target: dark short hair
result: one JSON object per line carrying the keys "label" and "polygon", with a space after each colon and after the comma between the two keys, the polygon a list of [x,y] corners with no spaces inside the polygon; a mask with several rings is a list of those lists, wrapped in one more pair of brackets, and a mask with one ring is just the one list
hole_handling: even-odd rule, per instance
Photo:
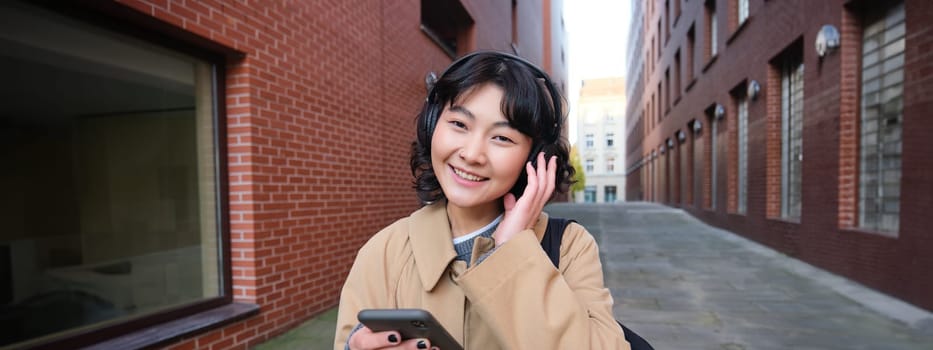
{"label": "dark short hair", "polygon": [[[552,156],[557,156],[557,168],[554,193],[566,193],[572,181],[575,171],[569,160],[569,144],[562,134],[566,118],[565,102],[562,95],[545,72],[527,61],[516,56],[498,52],[482,51],[469,54],[453,62],[431,87],[422,109],[417,118],[417,138],[412,144],[410,164],[416,190],[421,201],[428,203],[446,198],[431,165],[431,141],[437,121],[444,108],[473,87],[488,83],[494,84],[505,90],[501,108],[511,127],[528,136],[533,140],[527,160],[534,163],[538,153],[544,152],[547,160]],[[523,167],[520,175],[510,192],[519,198],[527,184],[527,175]]]}

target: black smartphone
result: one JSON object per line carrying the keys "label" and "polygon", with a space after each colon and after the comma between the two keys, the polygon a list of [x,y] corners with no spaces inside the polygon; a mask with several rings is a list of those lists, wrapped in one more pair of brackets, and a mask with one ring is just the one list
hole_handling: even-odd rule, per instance
{"label": "black smartphone", "polygon": [[388,331],[399,331],[403,340],[415,338],[427,338],[432,345],[444,350],[462,350],[462,347],[428,311],[421,309],[365,309],[358,313],[358,321],[375,332]]}

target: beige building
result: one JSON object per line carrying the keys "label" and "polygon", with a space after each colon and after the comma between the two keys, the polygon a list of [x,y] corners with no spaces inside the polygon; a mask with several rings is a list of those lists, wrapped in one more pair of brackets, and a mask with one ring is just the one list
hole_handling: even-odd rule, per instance
{"label": "beige building", "polygon": [[579,152],[582,169],[586,176],[585,190],[574,193],[574,201],[597,203],[613,202],[625,199],[624,153],[625,123],[624,118],[626,107],[625,80],[620,77],[583,80],[577,107],[577,148]]}

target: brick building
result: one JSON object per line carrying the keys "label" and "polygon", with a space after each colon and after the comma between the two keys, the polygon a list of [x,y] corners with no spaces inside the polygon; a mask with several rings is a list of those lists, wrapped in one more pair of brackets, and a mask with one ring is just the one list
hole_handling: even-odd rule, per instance
{"label": "brick building", "polygon": [[379,229],[420,206],[411,187],[408,153],[429,72],[439,72],[455,57],[478,48],[515,52],[541,65],[565,89],[564,42],[561,0],[474,1],[468,0],[346,1],[126,1],[27,2],[7,1],[0,5],[0,72],[5,81],[0,91],[5,109],[0,114],[3,195],[0,200],[0,216],[5,224],[0,237],[0,323],[3,327],[0,346],[67,348],[92,345],[102,348],[246,349],[337,305],[338,294],[358,247]]}
{"label": "brick building", "polygon": [[648,200],[682,208],[708,223],[734,231],[799,259],[933,311],[933,282],[928,271],[933,268],[933,222],[925,209],[933,206],[933,164],[929,153],[933,147],[933,121],[925,115],[933,103],[933,67],[931,30],[933,3],[921,0],[885,1],[650,0],[634,2],[628,90],[627,196],[631,200]]}

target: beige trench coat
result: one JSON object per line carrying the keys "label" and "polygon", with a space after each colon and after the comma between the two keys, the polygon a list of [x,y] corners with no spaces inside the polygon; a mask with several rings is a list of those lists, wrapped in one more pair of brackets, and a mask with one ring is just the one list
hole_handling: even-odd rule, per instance
{"label": "beige trench coat", "polygon": [[[358,323],[355,315],[363,308],[420,308],[429,310],[466,349],[630,349],[612,314],[613,299],[604,284],[596,241],[581,225],[573,224],[568,226],[563,237],[559,273],[539,245],[547,224],[547,214],[542,214],[533,230],[523,231],[501,246],[481,263],[467,268],[464,262],[455,260],[445,201],[424,207],[387,227],[371,238],[359,251],[341,294],[334,349],[344,349],[349,333]],[[481,237],[474,244],[472,261],[495,246],[493,240]]]}

